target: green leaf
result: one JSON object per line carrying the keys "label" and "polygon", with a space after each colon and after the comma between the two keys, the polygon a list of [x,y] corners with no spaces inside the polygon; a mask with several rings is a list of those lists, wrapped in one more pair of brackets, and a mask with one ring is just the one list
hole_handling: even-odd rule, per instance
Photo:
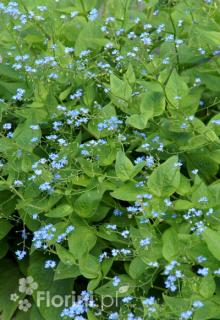
{"label": "green leaf", "polygon": [[[95,7],[96,7],[97,3],[97,0],[84,0],[83,3],[85,7],[86,11],[89,11]],[[83,9],[81,1],[80,3],[79,1],[78,8]],[[76,4],[77,6],[77,3]]]}
{"label": "green leaf", "polygon": [[31,46],[33,44],[40,43],[44,41],[44,36],[39,30],[36,26],[32,25],[29,27],[28,27],[23,31],[21,33],[22,38]]}
{"label": "green leaf", "polygon": [[144,168],[146,163],[144,162],[146,161],[141,161],[143,162],[140,162],[134,166],[133,172],[132,173],[131,178],[133,178]]}
{"label": "green leaf", "polygon": [[150,176],[148,180],[148,186],[151,192],[157,196],[162,197],[162,196],[167,197],[174,193],[177,189],[180,183],[180,173],[179,168],[180,167],[176,166],[178,162],[178,157],[176,156],[172,156],[157,168],[156,168]]}
{"label": "green leaf", "polygon": [[69,87],[63,91],[59,94],[59,98],[61,101],[64,100],[71,94],[72,90],[72,86]]}
{"label": "green leaf", "polygon": [[134,71],[133,67],[131,63],[130,62],[127,70],[125,74],[124,75],[125,80],[130,84],[128,85],[132,85],[135,84],[136,80],[135,72]]}
{"label": "green leaf", "polygon": [[19,270],[13,262],[14,261],[3,259],[5,260],[1,260],[0,265],[0,275],[1,273],[0,282],[0,309],[1,315],[4,320],[11,320],[15,310],[16,310],[19,301],[15,302],[14,302],[10,300],[10,295],[16,292],[17,292],[18,284],[19,280],[22,276]]}
{"label": "green leaf", "polygon": [[150,92],[143,95],[141,100],[140,109],[140,114],[132,114],[126,121],[126,123],[140,130],[142,130],[146,127],[149,120],[150,119],[154,117],[152,116],[157,116],[164,112],[165,106],[165,99],[162,93],[158,92]]}
{"label": "green leaf", "polygon": [[207,276],[202,278],[200,283],[199,292],[201,295],[202,296],[207,299],[211,298],[215,292],[216,286],[215,281],[212,276]]}
{"label": "green leaf", "polygon": [[94,231],[90,228],[82,226],[81,227],[77,227],[73,232],[68,238],[68,242],[70,251],[73,255],[75,258],[80,259],[82,255],[89,252],[95,246],[97,238]]}
{"label": "green leaf", "polygon": [[[188,94],[189,90],[187,85],[186,83],[180,75],[179,77],[179,75],[175,69],[174,69],[169,79],[165,88],[166,93],[167,97],[172,104],[172,105],[177,106],[179,105],[179,102],[178,97],[184,98]],[[181,104],[181,99],[180,102]]]}
{"label": "green leaf", "polygon": [[88,320],[98,320],[98,318],[94,316],[93,312],[89,310],[87,312]]}
{"label": "green leaf", "polygon": [[27,107],[23,109],[19,109],[15,111],[15,114],[19,116],[19,117],[21,116],[28,120],[30,123],[34,124],[38,124],[43,123],[47,120],[48,114],[47,110],[45,110],[44,105],[43,103],[37,102],[33,102],[33,103],[28,105]]}
{"label": "green leaf", "polygon": [[[194,315],[193,320],[215,320],[220,319],[220,307],[218,303],[210,301],[206,300],[208,301],[204,301],[204,305],[203,307],[196,310]],[[219,297],[218,298],[219,300]]]}
{"label": "green leaf", "polygon": [[218,150],[213,150],[210,152],[210,156],[216,163],[220,164],[220,149],[216,149]]}
{"label": "green leaf", "polygon": [[129,274],[133,279],[137,279],[147,270],[147,266],[146,265],[142,260],[140,257],[135,257],[131,262],[129,268]]}
{"label": "green leaf", "polygon": [[190,153],[190,156],[188,160],[187,158],[187,167],[189,171],[193,170],[195,168],[199,170],[200,176],[204,180],[209,183],[213,181],[212,179],[213,179],[218,171],[219,167],[217,163],[215,161],[211,159],[208,152],[201,151],[198,149],[194,152]]}
{"label": "green leaf", "polygon": [[48,212],[50,213],[44,214],[48,217],[55,218],[60,218],[68,216],[72,214],[73,210],[72,206],[71,206],[67,204],[63,204],[59,206],[54,209],[52,209],[52,210]]}
{"label": "green leaf", "polygon": [[97,209],[99,205],[102,198],[102,193],[98,191],[94,190],[90,191],[86,191],[75,201],[74,205],[74,209],[76,213],[80,216],[84,218],[89,218],[95,215]]}
{"label": "green leaf", "polygon": [[91,280],[89,282],[87,286],[87,290],[92,291],[97,288],[99,284],[102,279],[102,275],[100,272],[98,277]]}
{"label": "green leaf", "polygon": [[132,114],[128,119],[127,117],[126,124],[127,124],[131,126],[140,130],[146,129],[147,123],[149,119],[152,115],[153,113],[152,109],[149,108],[148,111],[149,111],[148,115],[147,112],[144,114]]}
{"label": "green leaf", "polygon": [[56,270],[54,276],[54,280],[70,279],[77,278],[81,274],[78,266],[74,265],[67,265],[61,262],[60,261],[56,268]]}
{"label": "green leaf", "polygon": [[190,193],[191,191],[191,187],[190,180],[185,177],[185,176],[181,174],[180,177],[180,184],[177,189],[176,192],[180,195],[185,195]]}
{"label": "green leaf", "polygon": [[[197,205],[197,207],[204,208],[204,207],[209,208],[215,204],[214,194],[211,191],[209,187],[205,184],[203,180],[198,177],[197,177],[195,181],[195,183],[192,190],[192,194],[191,198],[193,203]],[[208,203],[201,203],[199,202],[202,197],[206,196],[208,200]]]}
{"label": "green leaf", "polygon": [[116,115],[116,111],[114,106],[112,104],[108,104],[102,108],[101,109],[96,116],[96,117],[89,122],[88,128],[92,134],[98,138],[100,137],[104,137],[110,135],[110,132],[107,130],[103,130],[101,133],[98,129],[98,123],[102,122],[106,119],[108,119]]}
{"label": "green leaf", "polygon": [[119,151],[116,156],[116,160],[115,167],[116,175],[120,180],[124,181],[129,180],[134,169],[134,167],[131,161],[128,159],[123,151]]}
{"label": "green leaf", "polygon": [[96,90],[93,84],[91,84],[86,87],[85,92],[83,96],[83,100],[87,106],[91,107],[96,96]]}
{"label": "green leaf", "polygon": [[95,290],[95,293],[102,296],[108,296],[108,295],[114,298],[127,296],[132,293],[135,289],[135,281],[128,276],[126,275],[119,275],[120,280],[121,280],[118,286],[117,287],[113,286],[113,284],[112,280],[108,281],[107,283]]}
{"label": "green leaf", "polygon": [[14,132],[13,139],[20,147],[26,150],[31,151],[35,147],[38,142],[32,142],[31,139],[33,138],[37,138],[38,140],[39,141],[41,137],[41,132],[40,128],[36,130],[31,129],[30,126],[34,124],[28,120],[26,120],[26,121],[18,125]]}
{"label": "green leaf", "polygon": [[48,301],[45,295],[46,295],[47,291],[51,298],[52,296],[58,295],[64,299],[66,295],[71,295],[73,287],[73,283],[69,279],[65,280],[59,280],[53,281],[54,275],[53,270],[44,268],[44,264],[47,259],[45,256],[36,252],[31,255],[30,262],[28,269],[28,275],[33,277],[34,281],[38,284],[38,289],[34,291],[33,296],[34,301],[38,304],[40,313],[45,319],[49,320],[58,319],[63,308],[63,305],[55,308],[51,303],[48,307]]}
{"label": "green leaf", "polygon": [[165,99],[164,95],[160,92],[157,92],[151,91],[143,95],[140,108],[141,112],[141,115],[147,115],[149,120],[152,116],[158,116],[164,112],[165,108]]}
{"label": "green leaf", "polygon": [[118,188],[109,194],[113,197],[119,200],[130,201],[135,201],[137,197],[137,195],[142,193],[143,192],[147,192],[147,189],[142,187],[140,188],[138,188],[134,185],[136,184],[131,182],[122,185]]}
{"label": "green leaf", "polygon": [[40,313],[38,308],[37,307],[35,303],[31,302],[32,304],[31,308],[26,312],[22,311],[16,312],[16,320],[44,320],[46,319],[42,317]]}
{"label": "green leaf", "polygon": [[56,247],[56,251],[58,256],[62,263],[67,265],[71,265],[75,264],[75,259],[72,253],[70,252],[66,249],[60,245],[57,244]]}
{"label": "green leaf", "polygon": [[90,254],[85,254],[80,258],[79,263],[79,268],[81,273],[84,277],[88,279],[92,279],[96,278],[100,275],[101,271],[99,262],[98,261],[97,257],[94,256]]}
{"label": "green leaf", "polygon": [[204,44],[212,45],[213,46],[217,46],[219,45],[220,33],[220,32],[212,31],[207,30],[202,28],[197,27],[195,30],[197,34],[198,32],[198,37],[201,37]]}
{"label": "green leaf", "polygon": [[2,259],[7,253],[9,249],[9,246],[6,240],[4,239],[5,240],[1,240],[0,243],[0,259]]}
{"label": "green leaf", "polygon": [[114,261],[113,262],[113,258],[109,258],[105,260],[104,259],[101,265],[102,272],[105,277],[109,272],[111,269],[112,265]]}
{"label": "green leaf", "polygon": [[110,82],[111,92],[115,97],[126,101],[129,101],[131,97],[132,91],[132,90],[127,81],[119,79],[118,77],[113,74],[111,74],[110,78]]}
{"label": "green leaf", "polygon": [[5,64],[0,64],[0,73],[2,78],[3,76],[13,81],[13,80],[15,81],[19,81],[20,77],[19,78],[19,73],[14,70],[9,66]]}
{"label": "green leaf", "polygon": [[178,235],[176,231],[172,228],[169,228],[163,233],[162,238],[163,248],[162,246],[162,251],[164,258],[168,261],[170,261],[174,259],[178,256],[179,252],[179,244]]}
{"label": "green leaf", "polygon": [[164,300],[166,304],[170,309],[173,313],[179,317],[180,313],[185,311],[188,310],[191,304],[190,301],[190,299],[182,298],[172,297],[164,295],[163,296]]}
{"label": "green leaf", "polygon": [[174,202],[174,209],[178,211],[184,211],[189,209],[193,207],[193,203],[189,201],[180,199],[175,201]]}
{"label": "green leaf", "polygon": [[220,241],[220,233],[209,228],[205,228],[207,229],[202,233],[202,236],[207,245],[209,250],[216,259],[220,261],[220,249],[219,245]]}
{"label": "green leaf", "polygon": [[101,30],[100,26],[92,22],[88,22],[88,24],[87,22],[81,31],[80,31],[75,43],[75,53],[78,57],[83,50],[91,49],[96,50],[98,50],[107,43],[107,39],[105,39]]}
{"label": "green leaf", "polygon": [[3,219],[1,219],[0,222],[0,240],[4,238],[8,233],[11,230],[12,226],[7,220]]}

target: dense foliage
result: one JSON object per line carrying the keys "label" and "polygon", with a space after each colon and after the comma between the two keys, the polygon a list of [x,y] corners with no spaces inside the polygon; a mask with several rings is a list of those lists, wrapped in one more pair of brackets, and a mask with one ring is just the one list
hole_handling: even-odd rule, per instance
{"label": "dense foliage", "polygon": [[[191,319],[195,320],[220,319],[220,85],[220,0],[46,0],[19,0],[14,2],[4,1],[0,3],[0,113],[1,119],[0,162],[0,308],[3,320],[105,319],[114,320],[180,320]],[[80,298],[66,305],[57,303],[73,291]],[[47,292],[47,299],[40,298],[39,291],[43,295]],[[47,300],[55,296],[57,304]]]}

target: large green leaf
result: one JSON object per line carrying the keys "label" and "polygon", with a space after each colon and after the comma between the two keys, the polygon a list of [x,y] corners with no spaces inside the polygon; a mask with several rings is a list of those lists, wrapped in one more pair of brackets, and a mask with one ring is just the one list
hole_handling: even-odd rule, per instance
{"label": "large green leaf", "polygon": [[129,274],[133,279],[137,279],[147,270],[147,266],[146,265],[142,260],[140,257],[135,257],[131,262],[129,268]]}
{"label": "large green leaf", "polygon": [[163,245],[162,252],[165,259],[169,261],[176,259],[179,253],[179,244],[178,235],[176,231],[172,228],[169,228],[164,232],[162,237]]}
{"label": "large green leaf", "polygon": [[207,245],[209,250],[212,254],[217,260],[220,260],[220,249],[219,245],[220,241],[220,232],[215,231],[209,228],[206,228],[202,235],[204,240],[205,240],[206,244]]}
{"label": "large green leaf", "polygon": [[[33,125],[34,125],[30,120],[26,120],[26,121],[18,125],[14,133],[13,139],[20,147],[29,151],[31,151],[36,145],[40,139],[41,137],[41,132],[40,128],[32,130],[30,126]],[[37,138],[37,141],[32,142],[32,138]]]}
{"label": "large green leaf", "polygon": [[79,268],[81,273],[84,277],[89,279],[93,279],[99,276],[101,272],[100,265],[98,261],[97,257],[94,256],[90,254],[85,254],[80,258],[79,263]]}
{"label": "large green leaf", "polygon": [[54,280],[71,279],[75,278],[81,275],[80,271],[78,266],[74,265],[67,265],[61,262],[60,261],[56,268],[56,270],[54,276]]}
{"label": "large green leaf", "polygon": [[12,225],[6,220],[1,219],[0,222],[0,240],[6,236],[11,229],[12,227]]}
{"label": "large green leaf", "polygon": [[135,281],[133,280],[128,276],[123,274],[124,275],[119,275],[120,281],[119,285],[117,287],[113,286],[113,281],[109,281],[105,284],[94,291],[99,295],[104,296],[110,296],[114,298],[127,296],[132,293],[135,289],[135,285],[136,285]]}
{"label": "large green leaf", "polygon": [[75,43],[75,54],[78,56],[81,52],[85,50],[90,49],[98,50],[107,43],[107,41],[104,37],[100,27],[96,24],[92,22],[88,22],[88,24],[87,22],[81,31],[80,31]]}
{"label": "large green leaf", "polygon": [[90,190],[86,191],[75,201],[74,205],[74,209],[78,215],[85,218],[89,218],[96,214],[95,213],[99,205],[102,198],[102,193],[96,190],[94,190],[88,191]]}
{"label": "large green leaf", "polygon": [[115,189],[112,193],[111,191],[111,196],[117,199],[127,201],[134,201],[137,199],[137,195],[142,193],[147,192],[147,189],[142,187],[143,188],[137,188],[135,185],[135,183],[130,182],[128,183],[122,184],[120,187],[116,188]]}
{"label": "large green leaf", "polygon": [[18,292],[19,278],[22,278],[22,275],[19,270],[16,266],[13,261],[4,259],[5,260],[1,260],[0,265],[0,311],[3,318],[3,320],[11,320],[14,313],[17,307],[18,303],[18,301],[14,302],[10,300],[10,295]]}
{"label": "large green leaf", "polygon": [[120,151],[119,151],[116,156],[116,161],[115,166],[116,174],[119,179],[123,181],[129,180],[131,176],[134,169],[134,167],[132,163],[126,156],[124,152]]}
{"label": "large green leaf", "polygon": [[167,98],[168,98],[172,105],[177,106],[179,105],[179,98],[180,100],[180,105],[181,103],[181,99],[188,95],[189,90],[187,85],[183,78],[179,75],[175,69],[174,69],[166,85],[165,91],[166,91]]}
{"label": "large green leaf", "polygon": [[68,241],[70,251],[74,256],[75,257],[79,259],[83,254],[87,253],[95,246],[97,238],[95,233],[92,229],[85,226],[75,228],[77,229],[69,236]]}
{"label": "large green leaf", "polygon": [[46,214],[47,217],[56,218],[60,218],[65,217],[71,215],[71,214],[73,211],[73,210],[72,206],[71,206],[67,204],[64,204],[60,205],[54,209],[53,209]]}
{"label": "large green leaf", "polygon": [[162,196],[166,197],[171,195],[172,194],[176,191],[180,183],[180,172],[178,164],[178,157],[176,156],[172,156],[162,164],[157,167],[150,176],[148,180],[148,186],[151,192],[157,196],[161,197]]}
{"label": "large green leaf", "polygon": [[112,74],[110,77],[110,82],[111,92],[115,97],[126,101],[130,100],[132,92],[132,90],[127,81],[119,79],[116,75]]}
{"label": "large green leaf", "polygon": [[54,275],[53,270],[44,268],[45,260],[47,260],[45,256],[39,253],[33,253],[30,260],[30,264],[28,268],[28,275],[33,277],[34,281],[38,284],[38,289],[34,291],[33,296],[35,301],[38,306],[40,313],[44,318],[50,320],[55,319],[60,317],[60,314],[64,306],[54,307],[52,303],[49,303],[46,297],[47,291],[51,298],[56,295],[58,295],[64,299],[66,295],[70,295],[72,291],[73,287],[73,283],[69,279],[65,280],[61,280],[53,281]]}

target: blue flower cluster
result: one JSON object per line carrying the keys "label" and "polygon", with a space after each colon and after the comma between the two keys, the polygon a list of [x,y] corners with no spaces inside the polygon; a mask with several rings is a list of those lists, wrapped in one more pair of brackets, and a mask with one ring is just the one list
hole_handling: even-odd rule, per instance
{"label": "blue flower cluster", "polygon": [[109,119],[107,119],[102,122],[98,123],[98,130],[101,131],[106,130],[110,131],[117,130],[122,123],[123,125],[123,121],[118,119],[118,117],[117,116],[113,116]]}
{"label": "blue flower cluster", "polygon": [[183,275],[181,270],[177,269],[175,268],[179,266],[180,266],[180,262],[179,264],[176,260],[173,260],[166,266],[164,271],[164,275],[167,275],[167,279],[165,281],[165,287],[171,291],[171,292],[175,292],[177,289],[177,287],[176,283],[179,279],[183,278],[184,275]]}
{"label": "blue flower cluster", "polygon": [[32,238],[33,246],[37,249],[46,249],[50,246],[50,242],[53,241],[59,243],[66,239],[67,235],[73,231],[74,231],[75,227],[71,225],[67,227],[65,232],[57,235],[57,231],[56,227],[52,224],[48,224],[48,225],[43,226],[38,230],[34,232],[33,239]]}
{"label": "blue flower cluster", "polygon": [[90,292],[86,291],[82,291],[80,296],[78,300],[74,302],[72,306],[68,308],[65,308],[61,313],[61,318],[65,318],[66,319],[68,318],[78,320],[86,320],[85,316],[84,316],[87,311],[87,310],[91,309],[95,307],[95,302]]}

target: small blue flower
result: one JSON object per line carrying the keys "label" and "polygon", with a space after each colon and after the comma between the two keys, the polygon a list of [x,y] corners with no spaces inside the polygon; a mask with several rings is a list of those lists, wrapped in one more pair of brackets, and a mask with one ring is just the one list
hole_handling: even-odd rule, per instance
{"label": "small blue flower", "polygon": [[121,281],[119,277],[115,276],[113,279],[113,283],[112,281],[113,286],[117,287]]}
{"label": "small blue flower", "polygon": [[197,308],[201,308],[205,305],[199,300],[197,300],[193,302],[192,306],[197,309]]}
{"label": "small blue flower", "polygon": [[120,216],[124,213],[122,211],[117,208],[115,210],[114,208],[113,215],[118,216]]}
{"label": "small blue flower", "polygon": [[191,318],[193,314],[194,313],[190,310],[189,310],[182,312],[180,315],[180,320],[186,320]]}
{"label": "small blue flower", "polygon": [[108,229],[115,230],[117,230],[117,225],[113,224],[115,225],[109,224],[105,227]]}
{"label": "small blue flower", "polygon": [[150,168],[154,165],[154,160],[153,156],[147,156],[146,159],[146,165],[149,169]]}
{"label": "small blue flower", "polygon": [[23,186],[23,182],[20,180],[15,180],[14,183],[15,188],[16,187],[20,187]]}
{"label": "small blue flower", "polygon": [[95,21],[97,19],[98,15],[98,10],[95,8],[94,8],[89,12],[88,17],[89,21]]}
{"label": "small blue flower", "polygon": [[119,318],[119,314],[116,312],[112,313],[111,312],[108,318],[108,320],[118,320]]}
{"label": "small blue flower", "polygon": [[128,297],[124,297],[122,300],[123,303],[128,303],[132,301],[133,299],[133,297],[131,296],[126,296]]}
{"label": "small blue flower", "polygon": [[18,88],[16,94],[17,95],[12,96],[13,101],[14,100],[18,100],[18,101],[22,100],[23,97],[25,93],[25,90],[21,88]]}
{"label": "small blue flower", "polygon": [[12,124],[10,123],[6,123],[3,125],[3,129],[8,130],[10,130],[12,128]]}
{"label": "small blue flower", "polygon": [[148,238],[143,239],[140,241],[140,245],[141,247],[145,247],[149,245],[151,242],[151,237],[146,237]]}
{"label": "small blue flower", "polygon": [[71,225],[66,228],[66,233],[68,234],[75,230],[75,227]]}
{"label": "small blue flower", "polygon": [[48,260],[46,261],[44,267],[45,265],[45,269],[54,268],[55,268],[56,264],[56,262],[52,260]]}
{"label": "small blue flower", "polygon": [[209,274],[209,269],[206,267],[202,268],[199,268],[197,272],[197,274],[205,277],[206,276]]}
{"label": "small blue flower", "polygon": [[149,306],[153,305],[156,301],[155,299],[156,298],[152,296],[148,298],[147,297],[144,301],[143,299],[143,304]]}
{"label": "small blue flower", "polygon": [[50,184],[49,182],[46,182],[44,183],[39,186],[39,190],[44,191],[53,191],[53,189]]}
{"label": "small blue flower", "polygon": [[17,257],[18,260],[24,260],[22,259],[26,256],[27,252],[23,250],[22,251],[18,250],[15,252],[15,253]]}
{"label": "small blue flower", "polygon": [[202,256],[197,256],[196,260],[197,260],[198,263],[201,263],[207,260],[207,258],[201,255]]}

